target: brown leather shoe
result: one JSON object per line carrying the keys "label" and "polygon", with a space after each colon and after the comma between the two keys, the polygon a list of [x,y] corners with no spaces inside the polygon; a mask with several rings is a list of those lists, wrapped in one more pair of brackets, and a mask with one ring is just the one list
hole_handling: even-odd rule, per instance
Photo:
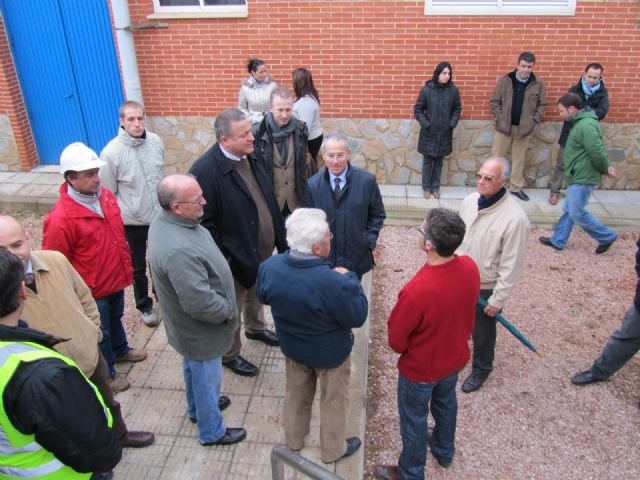
{"label": "brown leather shoe", "polygon": [[124,356],[116,358],[115,363],[129,362],[139,362],[145,360],[147,357],[147,352],[142,349],[130,349]]}
{"label": "brown leather shoe", "polygon": [[130,384],[126,377],[120,374],[119,373],[116,377],[111,380],[110,385],[113,392],[117,393],[125,391],[130,388]]}
{"label": "brown leather shoe", "polygon": [[376,465],[374,468],[374,478],[381,480],[400,480],[399,467],[394,465]]}
{"label": "brown leather shoe", "polygon": [[128,431],[126,435],[121,439],[121,443],[122,447],[135,448],[141,448],[146,447],[154,443],[155,437],[152,432],[140,431]]}

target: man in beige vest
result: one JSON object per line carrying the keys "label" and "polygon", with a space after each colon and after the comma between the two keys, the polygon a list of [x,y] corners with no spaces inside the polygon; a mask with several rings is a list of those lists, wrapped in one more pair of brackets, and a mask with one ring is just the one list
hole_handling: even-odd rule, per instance
{"label": "man in beige vest", "polygon": [[308,142],[308,130],[305,123],[293,117],[293,98],[291,92],[283,88],[275,88],[271,95],[269,111],[261,123],[254,125],[254,156],[264,165],[265,169],[272,180],[277,201],[284,218],[304,204],[307,186]]}

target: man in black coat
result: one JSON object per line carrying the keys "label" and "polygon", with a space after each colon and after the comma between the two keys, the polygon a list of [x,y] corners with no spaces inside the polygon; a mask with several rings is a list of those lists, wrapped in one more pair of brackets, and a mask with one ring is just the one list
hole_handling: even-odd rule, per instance
{"label": "man in black coat", "polygon": [[[606,117],[609,109],[609,103],[608,92],[602,79],[602,74],[604,69],[602,65],[598,63],[591,63],[586,66],[585,71],[579,82],[575,85],[568,89],[568,93],[575,93],[582,99],[585,105],[592,109],[600,121]],[[570,121],[564,121],[558,142],[560,146],[557,153],[556,162],[552,175],[550,183],[550,192],[549,203],[555,206],[558,202],[561,188],[564,176],[564,167],[563,158],[564,148],[571,128],[573,123]]]}
{"label": "man in black coat", "polygon": [[255,150],[254,155],[263,165],[272,182],[278,205],[285,217],[304,204],[307,186],[308,129],[305,123],[293,117],[293,98],[290,91],[283,88],[277,87],[271,94],[269,110],[262,122],[254,125],[255,138],[254,143]]}
{"label": "man in black coat", "polygon": [[108,410],[98,392],[71,360],[54,351],[52,347],[64,340],[28,327],[20,318],[26,299],[26,288],[24,282],[24,265],[19,258],[5,250],[0,250],[0,437],[4,458],[0,473],[9,472],[17,477],[48,473],[63,478],[87,478],[80,473],[92,473],[91,480],[112,478],[111,470],[121,459],[122,447],[109,426],[111,419],[106,417]]}
{"label": "man in black coat", "polygon": [[[254,150],[251,123],[240,110],[234,108],[221,112],[216,119],[214,126],[218,142],[197,160],[189,171],[197,179],[206,201],[202,223],[209,231],[220,249],[229,262],[234,279],[237,307],[243,318],[246,337],[261,341],[270,346],[279,346],[276,334],[266,329],[263,308],[256,296],[255,285],[259,264],[272,254],[275,246],[280,252],[286,249],[284,222],[274,194],[271,182],[262,165],[250,155]],[[241,346],[240,331],[237,329],[231,349],[223,358],[223,365],[241,376],[253,376],[258,374],[258,368],[240,355]]]}
{"label": "man in black coat", "polygon": [[384,222],[386,215],[380,192],[374,176],[368,171],[350,165],[350,150],[347,145],[347,138],[338,132],[325,136],[321,150],[326,167],[310,178],[308,182],[307,207],[325,210],[332,235],[330,255],[328,259],[333,267],[340,266],[355,272],[360,280],[374,265],[373,254],[379,234]]}

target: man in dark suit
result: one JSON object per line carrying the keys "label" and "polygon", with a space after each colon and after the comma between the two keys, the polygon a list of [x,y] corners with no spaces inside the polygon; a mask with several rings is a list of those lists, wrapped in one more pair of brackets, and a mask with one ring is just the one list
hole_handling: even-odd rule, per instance
{"label": "man in dark suit", "polygon": [[373,254],[381,228],[386,217],[381,195],[374,176],[368,171],[352,166],[349,161],[351,152],[347,144],[347,139],[342,133],[333,133],[325,137],[321,151],[326,167],[308,180],[307,206],[311,208],[319,208],[325,211],[333,237],[331,243],[331,251],[329,259],[333,267],[340,266],[355,272],[360,280],[374,265]]}
{"label": "man in dark suit", "polygon": [[[198,159],[190,169],[200,185],[206,202],[202,224],[211,234],[220,249],[229,262],[233,276],[238,310],[242,313],[246,337],[261,341],[270,346],[280,346],[274,331],[266,329],[263,308],[256,296],[255,285],[259,265],[272,254],[274,247],[281,251],[286,249],[284,222],[274,194],[271,182],[261,163],[254,160],[251,155],[254,150],[251,123],[240,110],[234,108],[221,112],[216,119],[214,126],[218,142]],[[223,358],[223,365],[241,376],[254,376],[258,374],[258,368],[240,355],[241,347],[240,333],[238,329],[231,348]]]}

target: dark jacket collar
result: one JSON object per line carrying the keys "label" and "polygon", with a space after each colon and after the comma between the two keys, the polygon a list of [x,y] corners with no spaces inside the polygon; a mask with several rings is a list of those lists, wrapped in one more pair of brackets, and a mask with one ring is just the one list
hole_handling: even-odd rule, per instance
{"label": "dark jacket collar", "polygon": [[22,320],[19,320],[18,326],[12,327],[0,325],[0,340],[4,341],[27,342],[32,342],[50,348],[52,348],[59,343],[70,340],[48,334],[35,329],[29,328],[27,323]]}

